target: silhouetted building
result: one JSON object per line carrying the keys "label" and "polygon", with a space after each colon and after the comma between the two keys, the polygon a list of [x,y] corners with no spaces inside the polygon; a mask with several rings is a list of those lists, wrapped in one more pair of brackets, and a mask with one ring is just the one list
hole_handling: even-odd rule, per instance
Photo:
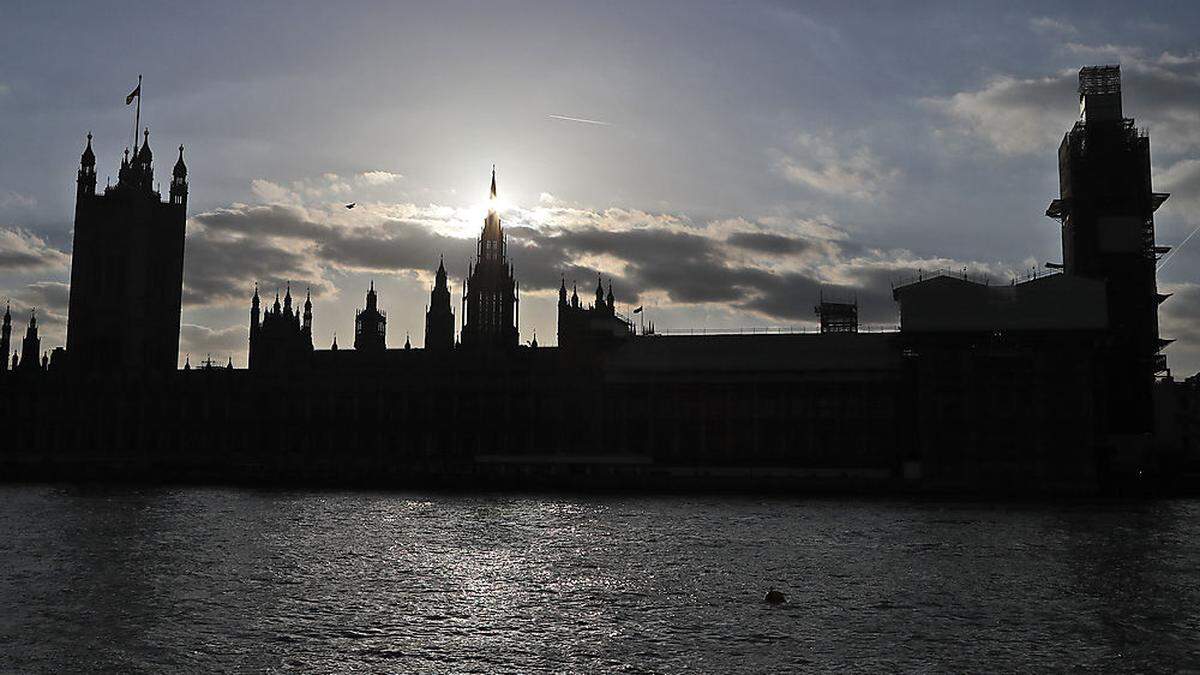
{"label": "silhouetted building", "polygon": [[7,371],[11,352],[11,316],[9,304],[6,302],[6,309],[3,318],[2,326],[0,326],[0,373]]}
{"label": "silhouetted building", "polygon": [[430,303],[426,313],[425,337],[424,344],[425,349],[437,352],[448,352],[454,348],[454,318],[444,261],[440,261],[435,277],[435,282],[431,292]]}
{"label": "silhouetted building", "polygon": [[[901,327],[884,333],[859,330],[857,304],[820,301],[821,334],[637,334],[617,308],[612,285],[598,277],[594,300],[586,307],[562,279],[558,300],[558,349],[519,345],[517,285],[499,216],[489,209],[465,285],[461,343],[456,346],[446,269],[439,263],[426,315],[425,349],[385,348],[385,319],[372,286],[355,321],[355,350],[313,350],[311,299],[293,311],[290,288],[263,314],[256,285],[251,304],[248,371],[213,362],[167,375],[131,369],[127,377],[70,379],[56,357],[40,367],[36,321],[32,317],[13,379],[29,386],[0,386],[0,414],[14,438],[0,458],[0,469],[161,476],[164,471],[188,479],[358,481],[384,484],[669,486],[770,488],[1091,491],[1200,463],[1200,380],[1153,382],[1161,362],[1154,269],[1153,211],[1166,195],[1150,192],[1148,141],[1121,115],[1118,72],[1104,67],[1081,71],[1082,117],[1060,149],[1061,196],[1048,211],[1063,220],[1064,272],[999,285],[961,272],[927,274],[893,288]],[[149,149],[141,149],[112,197],[145,209],[167,207],[144,194]],[[94,172],[80,169],[81,204],[90,205]],[[72,312],[90,291],[72,287]]]}
{"label": "silhouetted building", "polygon": [[372,282],[366,296],[366,305],[364,309],[356,312],[355,321],[355,335],[354,346],[355,350],[367,352],[383,352],[386,347],[386,314],[378,309],[377,302],[377,295]]}
{"label": "silhouetted building", "polygon": [[45,369],[40,362],[41,352],[37,326],[36,312],[31,311],[26,333],[22,341],[21,355],[19,365],[14,365],[14,370],[20,369],[25,372],[35,372]]}
{"label": "silhouetted building", "polygon": [[634,333],[631,322],[617,312],[611,282],[606,295],[599,275],[598,277],[594,303],[589,307],[581,306],[577,290],[573,290],[571,298],[568,302],[564,278],[560,286],[557,313],[558,339],[560,348],[570,349],[587,346],[597,348],[615,341],[631,337]]}
{"label": "silhouetted building", "polygon": [[1114,432],[1136,433],[1153,431],[1153,406],[1152,389],[1155,375],[1166,370],[1166,358],[1159,352],[1170,340],[1159,340],[1157,306],[1167,297],[1156,292],[1156,260],[1168,247],[1156,247],[1153,214],[1169,195],[1152,191],[1149,136],[1135,128],[1133,119],[1122,117],[1120,66],[1083,67],[1079,74],[1080,119],[1065,136],[1059,149],[1060,197],[1051,203],[1047,215],[1061,220],[1064,273],[1102,280],[1106,285],[1110,328],[1115,345],[1108,367],[1110,423]]}
{"label": "silhouetted building", "polygon": [[826,301],[822,296],[815,310],[820,322],[820,329],[822,333],[854,333],[858,331],[858,307],[857,302],[850,303]]}
{"label": "silhouetted building", "polygon": [[132,159],[127,149],[120,168],[118,184],[97,195],[95,160],[90,134],[78,171],[67,338],[67,349],[72,367],[82,371],[174,371],[178,366],[180,319],[187,192],[186,170],[182,145],[173,171],[168,201],[162,201],[153,181],[152,154],[146,129],[140,146],[135,145]]}
{"label": "silhouetted building", "polygon": [[464,322],[461,339],[462,346],[468,348],[515,348],[519,341],[517,322],[519,316],[517,290],[513,268],[507,257],[507,239],[494,205],[497,193],[495,171],[493,166],[490,197],[494,202],[485,218],[482,232],[478,241],[476,262],[469,268],[464,296]]}
{"label": "silhouetted building", "polygon": [[293,311],[289,282],[282,306],[277,292],[273,306],[263,314],[260,322],[260,303],[257,284],[252,298],[248,362],[250,369],[287,370],[307,367],[313,349],[311,299],[309,294],[305,301],[303,317],[299,311]]}

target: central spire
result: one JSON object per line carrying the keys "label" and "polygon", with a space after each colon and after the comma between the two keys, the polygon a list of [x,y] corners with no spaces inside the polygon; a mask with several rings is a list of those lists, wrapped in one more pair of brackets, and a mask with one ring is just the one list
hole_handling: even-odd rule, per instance
{"label": "central spire", "polygon": [[495,164],[493,164],[492,170],[492,174],[490,192],[490,199],[495,200],[497,196],[496,177]]}

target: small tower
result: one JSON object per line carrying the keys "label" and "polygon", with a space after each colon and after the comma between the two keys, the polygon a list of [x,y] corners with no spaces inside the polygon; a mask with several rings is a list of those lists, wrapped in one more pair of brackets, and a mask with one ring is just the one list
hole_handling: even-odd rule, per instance
{"label": "small tower", "polygon": [[0,372],[4,372],[8,367],[8,358],[11,351],[11,317],[10,308],[6,302],[6,309],[3,318],[2,326],[0,326]]}
{"label": "small tower", "polygon": [[493,166],[490,192],[492,201],[478,241],[476,259],[468,274],[464,302],[465,317],[462,332],[462,346],[470,348],[516,348],[519,340],[517,287],[512,266],[507,259],[507,241],[501,220],[495,208],[496,193],[496,178]]}
{"label": "small tower", "polygon": [[312,321],[311,289],[309,287],[306,291],[306,300],[304,304],[303,321],[302,329],[307,336],[311,339]]}
{"label": "small tower", "polygon": [[258,344],[261,327],[260,314],[260,299],[258,291],[258,284],[255,282],[250,315],[249,338],[249,344],[247,364],[249,369],[253,369],[255,364],[255,357]]}
{"label": "small tower", "polygon": [[377,297],[372,281],[366,297],[366,305],[364,309],[356,313],[354,349],[362,351],[381,352],[385,350],[386,314],[377,308]]}
{"label": "small tower", "polygon": [[92,139],[92,135],[89,131],[87,135],[87,145],[81,156],[80,168],[77,175],[77,201],[85,197],[95,196],[96,180],[96,171],[95,167],[96,159],[91,145]]}
{"label": "small tower", "polygon": [[438,352],[447,352],[453,349],[454,341],[454,315],[452,309],[447,275],[443,259],[439,264],[435,277],[435,283],[431,292],[430,305],[426,314],[425,340],[424,344],[425,349]]}
{"label": "small tower", "polygon": [[39,363],[39,358],[41,354],[40,345],[40,339],[38,335],[36,315],[36,310],[31,310],[30,318],[25,336],[22,342],[21,356],[20,361],[20,370],[27,372],[32,372],[40,370]]}
{"label": "small tower", "polygon": [[187,177],[187,169],[183,157],[184,145],[179,145],[179,156],[173,168],[172,179],[169,196],[170,203],[176,205],[186,208],[186,204],[188,191]]}

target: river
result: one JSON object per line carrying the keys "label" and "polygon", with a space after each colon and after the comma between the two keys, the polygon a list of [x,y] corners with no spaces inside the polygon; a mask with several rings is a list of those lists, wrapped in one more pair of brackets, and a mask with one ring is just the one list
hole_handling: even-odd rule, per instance
{"label": "river", "polygon": [[[41,486],[0,486],[0,671],[142,671],[643,672],[893,671],[1162,670],[1200,666],[1200,501],[970,503],[920,500],[854,500],[732,496],[549,495],[263,491],[240,489]],[[788,602],[775,607],[762,601],[770,587],[784,591]]]}

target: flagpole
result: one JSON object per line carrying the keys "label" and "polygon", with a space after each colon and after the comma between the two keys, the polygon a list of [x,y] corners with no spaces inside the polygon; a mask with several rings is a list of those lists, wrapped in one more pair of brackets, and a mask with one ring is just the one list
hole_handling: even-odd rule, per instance
{"label": "flagpole", "polygon": [[137,148],[137,134],[140,129],[140,102],[142,97],[140,89],[142,81],[142,75],[139,73],[139,83],[137,89],[138,94],[135,120],[134,141],[135,152]]}

